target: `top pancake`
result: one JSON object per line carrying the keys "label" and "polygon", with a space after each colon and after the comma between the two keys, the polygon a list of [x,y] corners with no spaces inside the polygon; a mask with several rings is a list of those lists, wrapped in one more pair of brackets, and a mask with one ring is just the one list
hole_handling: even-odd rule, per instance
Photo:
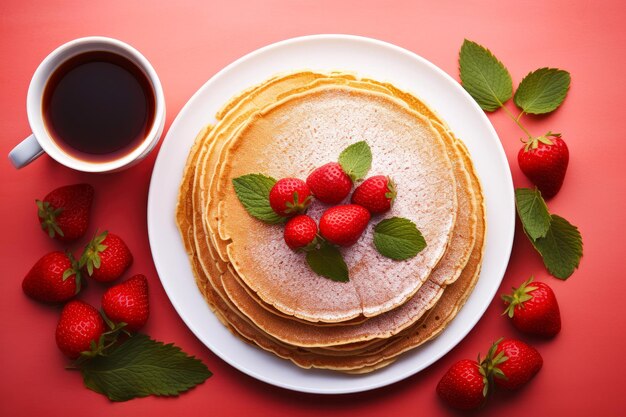
{"label": "top pancake", "polygon": [[[231,264],[242,281],[264,301],[282,312],[311,321],[339,322],[362,316],[375,316],[402,304],[420,288],[445,252],[454,227],[457,210],[456,184],[451,163],[441,136],[426,118],[389,96],[335,85],[312,89],[296,94],[253,114],[226,146],[223,163],[219,172],[217,194],[211,197],[219,200],[218,213],[219,236],[228,242],[227,253]],[[251,217],[238,200],[232,185],[232,178],[251,173],[262,173],[278,178],[290,176],[304,178],[315,168],[331,161],[336,161],[340,151],[350,144],[364,139],[372,148],[373,162],[369,175],[391,175],[397,184],[398,198],[391,212],[383,217],[402,216],[414,221],[425,237],[428,246],[417,256],[407,261],[397,262],[381,256],[372,245],[373,228],[382,218],[374,218],[357,244],[342,251],[350,272],[350,282],[338,283],[318,276],[309,269],[302,254],[292,252],[283,242],[281,226],[268,225]],[[316,201],[308,211],[317,220],[326,206]]]}

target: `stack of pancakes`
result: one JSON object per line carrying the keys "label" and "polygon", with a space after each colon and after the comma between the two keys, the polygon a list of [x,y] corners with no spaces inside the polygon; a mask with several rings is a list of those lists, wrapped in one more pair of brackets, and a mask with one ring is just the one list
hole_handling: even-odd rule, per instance
{"label": "stack of pancakes", "polygon": [[[354,373],[366,373],[392,363],[402,352],[415,348],[440,333],[461,308],[478,279],[485,240],[485,216],[483,196],[466,147],[449,131],[445,123],[417,98],[388,84],[340,72],[320,73],[305,71],[277,76],[236,96],[216,114],[217,122],[201,130],[190,152],[179,193],[176,218],[199,288],[215,314],[236,336],[305,368],[322,368]],[[283,226],[264,223],[249,215],[235,194],[232,179],[257,172],[275,178],[294,177],[305,179],[312,170],[328,162],[336,161],[340,152],[354,142],[365,140],[372,149],[373,159],[369,175],[388,175],[395,180],[398,196],[390,212],[374,217],[356,245],[340,249],[349,269],[350,282],[336,282],[317,275],[308,267],[303,253],[291,251],[283,241]],[[397,262],[379,255],[373,244],[373,227],[382,219],[396,216],[408,218],[416,224],[428,244],[415,258]],[[317,221],[327,206],[314,200],[307,213]]]}

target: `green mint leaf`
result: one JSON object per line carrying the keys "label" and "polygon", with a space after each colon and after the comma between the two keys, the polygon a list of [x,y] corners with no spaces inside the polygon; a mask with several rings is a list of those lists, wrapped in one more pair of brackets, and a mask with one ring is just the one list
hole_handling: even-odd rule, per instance
{"label": "green mint leaf", "polygon": [[550,227],[545,237],[539,238],[531,241],[536,250],[541,254],[544,263],[549,273],[558,278],[564,280],[571,276],[574,271],[578,266],[583,253],[583,246],[581,234],[577,228],[562,217],[555,215],[551,215],[551,222]]}
{"label": "green mint leaf", "polygon": [[484,111],[494,111],[501,107],[512,95],[512,80],[510,74],[504,65],[487,49],[476,43],[466,39],[463,44],[460,51],[459,60],[460,76],[463,86],[468,92],[477,102]]}
{"label": "green mint leaf", "polygon": [[234,188],[238,198],[250,215],[266,223],[275,224],[283,223],[285,219],[274,212],[271,207],[269,201],[269,194],[271,189],[276,182],[276,179],[260,174],[248,174],[232,179]]}
{"label": "green mint leaf", "polygon": [[166,344],[150,339],[147,335],[138,334],[129,338],[106,356],[98,356],[84,363],[80,367],[85,386],[93,391],[106,395],[111,401],[126,401],[131,399],[150,395],[169,396],[175,396],[205,381],[212,374],[200,360],[188,355],[172,344]]}
{"label": "green mint leaf", "polygon": [[347,266],[339,250],[335,247],[326,243],[322,243],[320,248],[307,252],[306,257],[307,263],[313,271],[319,275],[330,279],[334,281],[343,282],[349,281],[349,275]]}
{"label": "green mint leaf", "polygon": [[524,228],[531,239],[535,240],[539,238],[545,237],[550,227],[551,217],[545,202],[537,188],[533,189],[525,188],[517,188],[515,192],[516,203],[517,211]]}
{"label": "green mint leaf", "polygon": [[552,112],[561,105],[567,94],[571,80],[570,74],[566,71],[552,68],[541,68],[531,72],[522,80],[515,93],[514,100],[515,104],[526,113],[537,114],[542,114]]}
{"label": "green mint leaf", "polygon": [[415,256],[427,246],[424,238],[413,222],[405,218],[395,217],[383,220],[374,227],[374,244],[379,253],[386,257],[397,260],[405,260]]}
{"label": "green mint leaf", "polygon": [[338,161],[342,168],[351,178],[354,181],[364,178],[368,171],[370,170],[372,161],[372,154],[371,149],[365,141],[361,141],[353,144],[344,149],[341,153]]}

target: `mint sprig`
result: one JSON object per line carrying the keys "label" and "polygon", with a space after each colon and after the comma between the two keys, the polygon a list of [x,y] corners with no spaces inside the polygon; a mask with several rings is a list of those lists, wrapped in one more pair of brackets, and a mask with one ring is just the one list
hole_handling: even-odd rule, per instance
{"label": "mint sprig", "polygon": [[526,231],[531,239],[537,239],[545,236],[550,228],[551,217],[546,204],[541,195],[540,191],[536,188],[532,189],[524,188],[519,188],[515,190],[516,206],[518,214]]}
{"label": "mint sprig", "polygon": [[365,141],[360,141],[349,146],[342,151],[339,157],[338,161],[344,171],[354,181],[364,178],[370,169],[372,162],[372,154],[371,149]]}
{"label": "mint sprig", "polygon": [[111,401],[126,401],[131,399],[150,395],[167,396],[175,396],[203,382],[212,375],[205,365],[200,360],[188,355],[178,347],[153,340],[142,334],[136,334],[128,339],[105,356],[97,356],[81,364],[79,368],[85,385],[89,389],[107,396]]}
{"label": "mint sprig", "polygon": [[565,219],[552,213],[550,227],[545,237],[530,241],[534,247],[540,254],[549,273],[559,279],[565,280],[571,276],[578,267],[583,253],[583,249],[582,238],[578,228],[570,223]]}
{"label": "mint sprig", "polygon": [[374,244],[379,253],[386,257],[396,260],[404,260],[409,259],[415,256],[426,247],[426,242],[421,233],[413,222],[405,218],[397,217],[393,217],[381,221],[374,227]]}
{"label": "mint sprig", "polygon": [[552,112],[562,104],[568,92],[571,80],[570,74],[566,71],[553,68],[541,68],[531,72],[523,79],[518,87],[514,97],[514,102],[523,112],[531,114],[542,114]]}
{"label": "mint sprig", "polygon": [[578,267],[583,253],[583,246],[582,237],[577,227],[573,225],[563,218],[557,215],[549,213],[546,204],[538,190],[520,188],[515,190],[517,211],[520,218],[526,234],[534,247],[541,256],[548,272],[557,278],[564,280],[570,277]]}
{"label": "mint sprig", "polygon": [[487,49],[476,43],[466,39],[461,47],[459,63],[460,75],[463,86],[485,111],[495,111],[511,98],[512,94],[512,81],[510,73],[502,63]]}
{"label": "mint sprig", "polygon": [[[491,112],[501,108],[523,130],[527,137],[524,142],[536,143],[538,139],[534,136],[521,124],[520,120],[524,114],[542,114],[552,112],[561,105],[567,94],[571,79],[567,71],[551,68],[541,68],[530,73],[522,80],[517,89],[514,100],[521,111],[516,117],[504,104],[512,97],[512,82],[510,74],[502,62],[497,59],[494,54],[486,48],[476,43],[466,39],[460,49],[459,60],[460,77],[464,88],[477,102],[483,110]],[[538,137],[547,137],[549,134]]]}
{"label": "mint sprig", "polygon": [[338,282],[345,282],[349,281],[349,275],[348,268],[338,248],[324,241],[322,241],[317,249],[309,250],[306,254],[306,260],[310,268],[319,275]]}
{"label": "mint sprig", "polygon": [[269,198],[269,194],[271,189],[276,182],[274,178],[260,174],[248,174],[235,178],[232,180],[235,191],[238,198],[248,213],[252,216],[267,223],[274,224],[284,223],[285,219],[274,212],[270,205]]}

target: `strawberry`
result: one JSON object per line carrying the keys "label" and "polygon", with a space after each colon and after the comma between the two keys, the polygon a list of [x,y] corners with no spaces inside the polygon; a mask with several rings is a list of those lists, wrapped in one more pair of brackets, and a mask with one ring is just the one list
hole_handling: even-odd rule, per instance
{"label": "strawberry", "polygon": [[148,284],[145,275],[139,274],[134,276],[122,283],[109,288],[102,296],[102,308],[107,317],[114,322],[119,323],[126,323],[125,329],[132,331],[138,331],[146,322],[149,315]]}
{"label": "strawberry", "polygon": [[94,190],[92,186],[88,184],[78,184],[61,187],[56,189],[45,196],[43,200],[36,200],[39,220],[42,228],[52,238],[65,242],[73,241],[81,237],[86,233],[89,223],[89,216],[94,194]]}
{"label": "strawberry", "polygon": [[38,260],[25,277],[22,283],[22,288],[25,294],[38,301],[52,303],[67,301],[80,291],[80,276],[79,269],[71,253],[64,253],[59,251],[55,251],[47,254]]}
{"label": "strawberry", "polygon": [[519,330],[526,333],[542,336],[549,337],[555,336],[561,330],[561,320],[559,307],[554,293],[550,287],[542,282],[533,282],[533,276],[518,288],[513,288],[513,293],[510,295],[501,295],[507,306],[505,312],[512,320],[513,325]]}
{"label": "strawberry", "polygon": [[489,386],[488,379],[485,368],[476,361],[466,359],[457,362],[446,372],[436,387],[436,391],[440,398],[452,407],[463,410],[475,409],[481,406],[485,401]]}
{"label": "strawberry", "polygon": [[120,237],[112,233],[106,231],[101,234],[94,237],[90,243],[86,246],[79,264],[81,268],[85,267],[89,275],[95,280],[101,282],[110,282],[120,277],[132,264],[133,258],[127,246]]}
{"label": "strawberry", "polygon": [[511,390],[516,389],[525,384],[533,378],[541,368],[543,364],[543,360],[537,350],[521,341],[513,339],[501,339],[492,346],[495,350],[496,355],[503,355],[501,362],[493,365],[500,371],[494,372],[495,378],[494,382],[499,386]]}
{"label": "strawberry", "polygon": [[317,229],[317,224],[312,218],[306,215],[298,215],[289,220],[285,225],[284,234],[284,239],[287,245],[293,250],[303,249],[311,245],[316,241]]}
{"label": "strawberry", "polygon": [[352,204],[331,207],[324,212],[320,220],[319,227],[322,236],[332,243],[342,246],[350,246],[357,242],[367,225],[370,219],[370,213],[364,208],[358,205]]}
{"label": "strawberry", "polygon": [[539,189],[545,199],[549,199],[558,193],[563,183],[569,160],[569,153],[567,145],[562,139],[560,134],[553,134],[549,132],[545,135],[528,141],[518,154],[518,162],[521,170]]}
{"label": "strawberry", "polygon": [[78,358],[82,352],[88,352],[94,350],[97,345],[101,343],[101,337],[106,330],[104,321],[99,312],[95,308],[88,304],[78,300],[73,300],[66,304],[62,311],[56,330],[56,343],[60,350],[68,357],[72,359]]}
{"label": "strawberry", "polygon": [[304,212],[311,202],[311,192],[308,185],[302,180],[295,178],[283,178],[276,182],[270,191],[269,197],[270,205],[275,213],[281,216],[290,216],[295,214]]}
{"label": "strawberry", "polygon": [[356,188],[351,198],[352,203],[360,205],[366,208],[372,215],[386,212],[390,209],[395,199],[396,195],[395,185],[391,178],[387,176],[379,175],[367,179]]}
{"label": "strawberry", "polygon": [[352,180],[344,171],[339,163],[332,162],[324,165],[314,170],[307,178],[306,182],[314,196],[323,203],[332,204],[337,204],[346,198],[352,189]]}

